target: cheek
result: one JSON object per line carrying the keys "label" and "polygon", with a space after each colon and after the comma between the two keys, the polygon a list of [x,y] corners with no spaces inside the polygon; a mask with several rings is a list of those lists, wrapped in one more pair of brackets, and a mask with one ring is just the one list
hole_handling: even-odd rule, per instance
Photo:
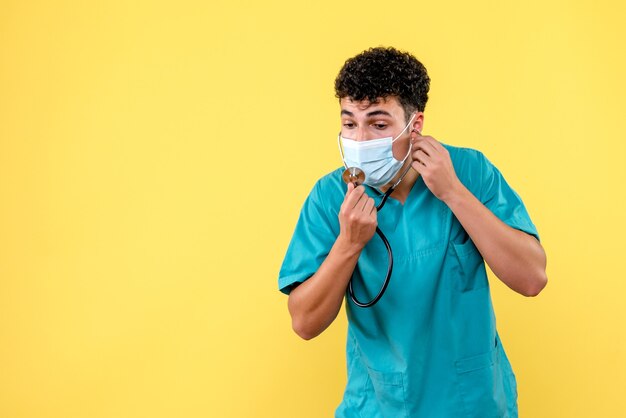
{"label": "cheek", "polygon": [[392,149],[393,155],[396,160],[402,161],[405,157],[409,150],[410,142],[410,138],[403,138],[395,141],[392,145]]}

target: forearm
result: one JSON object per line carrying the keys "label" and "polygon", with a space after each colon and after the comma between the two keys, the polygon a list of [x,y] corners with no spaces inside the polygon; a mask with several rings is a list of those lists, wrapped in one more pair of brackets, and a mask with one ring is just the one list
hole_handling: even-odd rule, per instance
{"label": "forearm", "polygon": [[546,265],[546,255],[540,243],[532,236],[522,231],[512,228],[501,221],[466,188],[461,184],[443,200],[450,208],[470,237],[495,275],[508,286],[515,291],[526,296],[535,296],[545,287],[547,280],[545,271]]}
{"label": "forearm", "polygon": [[347,244],[340,236],[336,241],[325,260],[314,275],[291,291],[288,300],[288,307],[292,320],[292,327],[297,334],[307,340],[315,337],[322,333],[335,319],[339,311],[349,282],[361,251],[357,246]]}

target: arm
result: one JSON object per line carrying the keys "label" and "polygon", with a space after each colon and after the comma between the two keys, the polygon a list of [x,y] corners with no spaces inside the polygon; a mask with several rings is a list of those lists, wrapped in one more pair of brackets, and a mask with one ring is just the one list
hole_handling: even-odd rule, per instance
{"label": "arm", "polygon": [[540,243],[532,236],[507,225],[500,220],[471,193],[460,181],[455,173],[447,150],[433,138],[418,135],[414,141],[413,166],[422,176],[429,189],[441,200],[447,204],[468,234],[495,275],[509,287],[520,294],[527,296],[537,296],[547,283],[546,269],[546,255]]}
{"label": "arm", "polygon": [[304,339],[309,340],[321,334],[335,319],[340,309],[349,282],[361,251],[374,234],[377,223],[377,214],[374,205],[374,200],[365,194],[363,186],[355,187],[349,183],[347,192],[339,213],[340,231],[339,235],[325,260],[315,274],[290,292],[288,300],[288,307],[292,320],[292,327],[297,334]]}
{"label": "arm", "polygon": [[513,290],[525,296],[537,296],[547,283],[546,269],[546,255],[541,245],[536,238],[522,231],[512,228],[501,221],[468,190],[459,182],[456,188],[447,193],[443,200],[450,208],[468,234],[495,275],[509,287]]}

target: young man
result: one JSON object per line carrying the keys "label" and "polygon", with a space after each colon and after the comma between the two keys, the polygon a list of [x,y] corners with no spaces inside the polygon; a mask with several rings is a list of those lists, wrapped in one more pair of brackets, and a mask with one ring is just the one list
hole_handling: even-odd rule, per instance
{"label": "young man", "polygon": [[[351,279],[356,300],[369,301],[379,293],[387,270],[388,255],[384,244],[375,234],[377,226],[384,232],[393,250],[393,272],[385,294],[372,307],[359,307],[351,297],[345,297],[348,320],[347,356],[348,378],[343,400],[336,410],[336,417],[397,418],[517,417],[517,383],[496,329],[484,261],[509,288],[525,296],[535,296],[546,286],[546,258],[536,230],[519,196],[507,183],[499,171],[479,151],[446,145],[422,133],[430,80],[423,65],[412,55],[390,48],[372,48],[346,61],[334,84],[340,107],[342,126],[339,140],[344,161],[349,166],[358,165],[365,175],[365,185],[344,184],[341,167],[321,178],[306,199],[280,272],[278,289],[289,295],[288,307],[296,334],[310,340],[325,330],[336,319]],[[379,214],[376,209],[384,193],[399,181]]]}

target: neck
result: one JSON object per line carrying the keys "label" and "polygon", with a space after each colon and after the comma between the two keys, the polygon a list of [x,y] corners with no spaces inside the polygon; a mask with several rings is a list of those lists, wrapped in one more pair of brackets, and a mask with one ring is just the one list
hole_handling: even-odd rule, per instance
{"label": "neck", "polygon": [[[402,203],[404,203],[417,179],[418,179],[419,175],[413,168],[409,168],[402,180],[393,191],[390,196]],[[405,172],[412,162],[411,158],[407,160],[392,181],[385,185],[380,187],[380,191],[384,193],[394,184],[398,181]]]}

